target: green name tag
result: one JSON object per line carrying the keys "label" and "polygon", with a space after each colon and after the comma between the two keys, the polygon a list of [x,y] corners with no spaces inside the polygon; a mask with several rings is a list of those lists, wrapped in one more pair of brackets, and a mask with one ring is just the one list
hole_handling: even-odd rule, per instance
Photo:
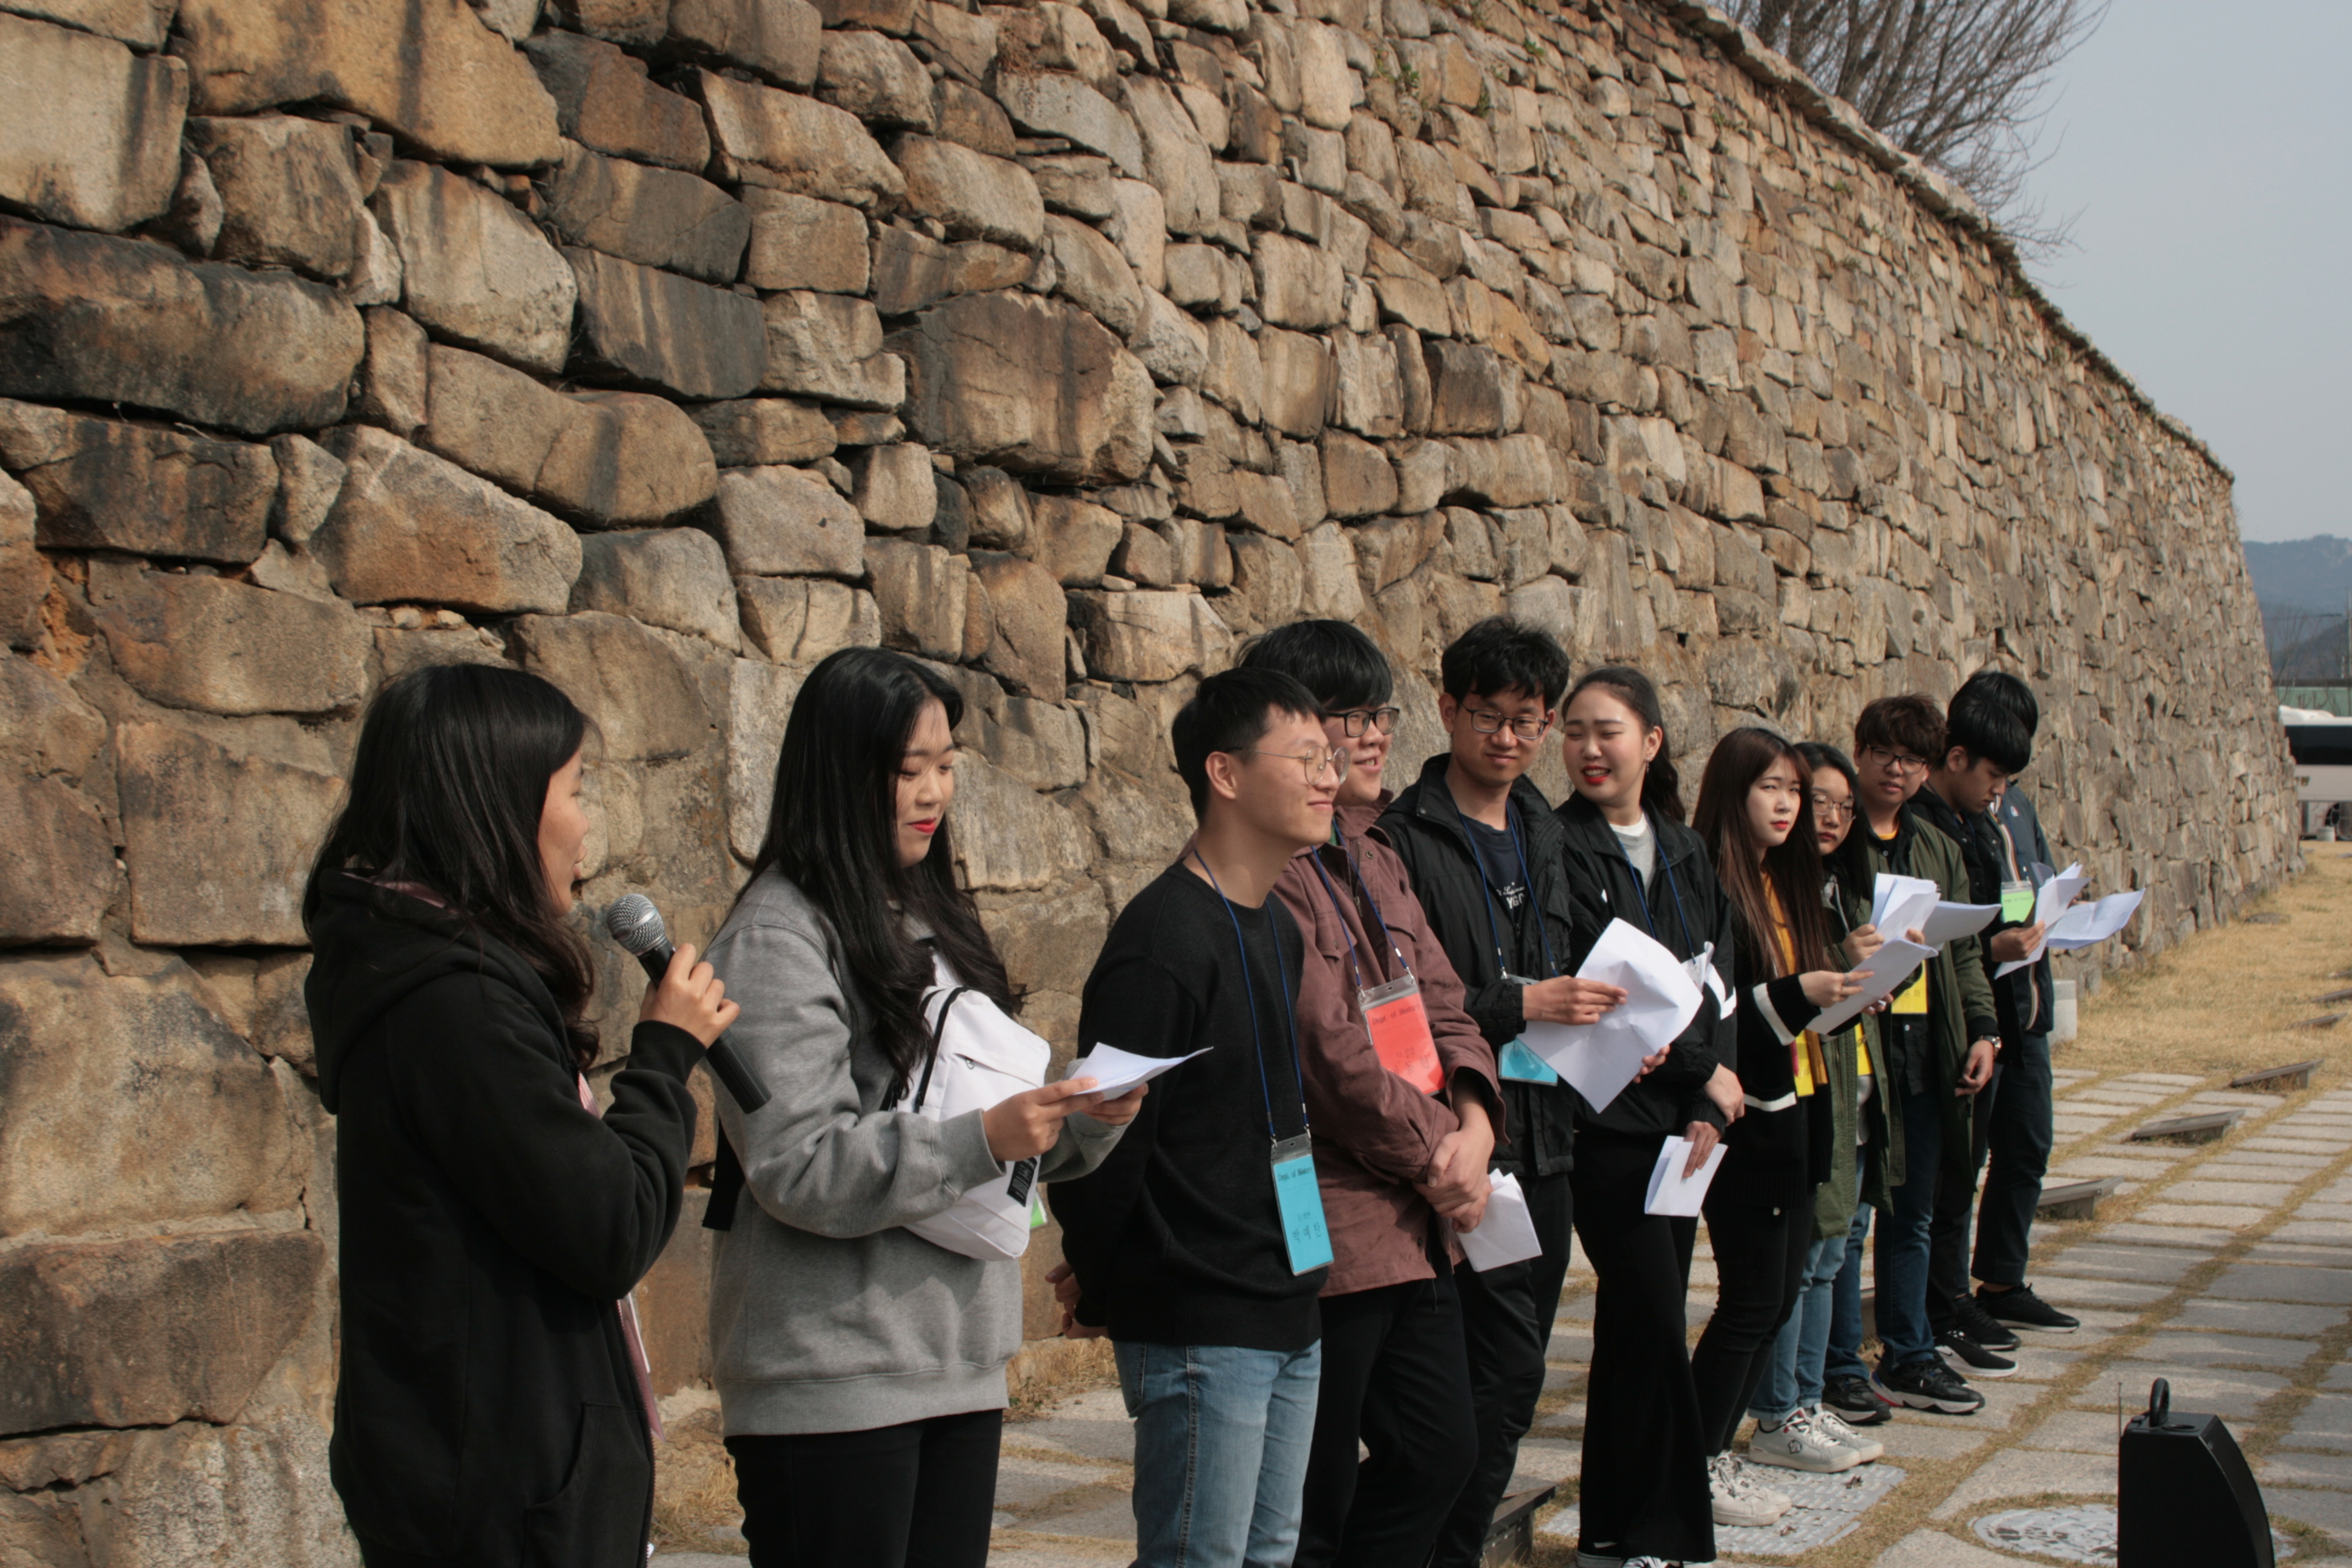
{"label": "green name tag", "polygon": [[2035,902],[2035,890],[2030,882],[2011,881],[2003,884],[2000,896],[2000,915],[2004,923],[2023,924],[2031,920]]}

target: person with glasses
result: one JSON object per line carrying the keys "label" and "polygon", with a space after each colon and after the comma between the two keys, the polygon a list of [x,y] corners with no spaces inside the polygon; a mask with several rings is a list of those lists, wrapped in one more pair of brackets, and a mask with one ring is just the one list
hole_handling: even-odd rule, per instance
{"label": "person with glasses", "polygon": [[[1998,1016],[1976,936],[1950,941],[1894,994],[1879,1021],[1874,1087],[1884,1099],[1887,1135],[1873,1173],[1874,1199],[1882,1210],[1875,1251],[1876,1324],[1884,1350],[1873,1379],[1875,1394],[1891,1404],[1955,1415],[1974,1414],[1984,1399],[1941,1354],[1929,1313],[1930,1241],[1939,1179],[1948,1164],[1966,1173],[1975,1096],[1990,1079],[1998,1039]],[[1855,722],[1857,790],[1864,831],[1855,834],[1842,884],[1850,917],[1867,919],[1880,871],[1931,879],[1945,901],[1968,902],[1969,882],[1960,847],[1910,806],[1946,741],[1944,714],[1931,700],[1916,694],[1878,699],[1863,709]],[[1834,1328],[1830,1373],[1860,1371],[1857,1323],[1851,1349]],[[1973,1346],[1980,1354],[1962,1361],[1979,1375],[2007,1375],[2015,1364]]]}
{"label": "person with glasses", "polygon": [[[1648,1179],[1669,1136],[1688,1137],[1702,1159],[1745,1110],[1735,1063],[1735,1027],[1712,988],[1659,1068],[1629,1085],[1599,1111],[1580,1106],[1573,1180],[1575,1228],[1598,1278],[1580,1471],[1579,1563],[1603,1568],[1619,1563],[1700,1562],[1714,1558],[1715,1489],[1689,1353],[1685,1309],[1696,1220],[1647,1213]],[[1625,920],[1687,963],[1706,955],[1725,993],[1735,981],[1731,917],[1704,842],[1686,824],[1674,754],[1655,687],[1640,670],[1620,666],[1589,670],[1569,692],[1559,729],[1573,793],[1557,810],[1580,916],[1570,959],[1580,963],[1612,921]]]}
{"label": "person with glasses", "polygon": [[1156,1079],[1125,1135],[1093,1173],[1051,1190],[1067,1269],[1054,1270],[1067,1333],[1111,1338],[1126,1406],[1135,1422],[1133,1506],[1138,1563],[1147,1568],[1273,1568],[1294,1560],[1320,1382],[1322,1322],[1318,1301],[1332,1258],[1312,1143],[1320,1128],[1304,1080],[1300,982],[1309,938],[1273,889],[1298,855],[1327,842],[1350,758],[1326,736],[1321,703],[1288,674],[1239,668],[1205,679],[1171,723],[1172,748],[1199,825],[1176,862],[1134,896],[1114,923],[1082,994],[1079,1040],[1148,1058],[1189,1059]]}
{"label": "person with glasses", "polygon": [[1466,1010],[1498,1055],[1506,1138],[1495,1150],[1494,1167],[1517,1177],[1544,1249],[1540,1257],[1488,1270],[1456,1268],[1479,1438],[1477,1461],[1440,1534],[1433,1561],[1441,1568],[1465,1568],[1480,1561],[1493,1516],[1515,1469],[1518,1443],[1532,1423],[1571,1243],[1570,1178],[1576,1097],[1518,1038],[1528,1020],[1588,1025],[1623,998],[1622,990],[1576,980],[1569,951],[1576,916],[1560,829],[1542,793],[1525,776],[1552,723],[1570,675],[1567,655],[1546,632],[1496,616],[1470,626],[1442,656],[1439,714],[1450,742],[1385,811],[1379,823],[1402,861],[1432,929],[1466,988]]}
{"label": "person with glasses", "polygon": [[1462,985],[1414,897],[1402,863],[1374,824],[1390,798],[1382,781],[1396,718],[1389,662],[1362,630],[1339,620],[1307,620],[1272,630],[1244,649],[1243,668],[1278,670],[1297,678],[1323,706],[1325,739],[1347,752],[1349,768],[1339,786],[1332,841],[1294,858],[1275,891],[1307,936],[1298,997],[1307,1107],[1315,1121],[1317,1168],[1335,1258],[1322,1294],[1323,1365],[1297,1565],[1310,1568],[1342,1561],[1357,1568],[1422,1568],[1478,1453],[1454,1269],[1463,1256],[1454,1232],[1475,1228],[1482,1215],[1501,1104],[1492,1048],[1462,1006]]}
{"label": "person with glasses", "polygon": [[[1811,1236],[1794,1310],[1776,1339],[1768,1368],[1748,1409],[1757,1422],[1747,1453],[1757,1463],[1816,1473],[1842,1471],[1883,1457],[1884,1445],[1855,1428],[1887,1421],[1891,1412],[1858,1377],[1860,1406],[1850,1425],[1843,1411],[1825,1402],[1825,1368],[1835,1297],[1851,1246],[1857,1260],[1870,1210],[1858,1197],[1859,1169],[1864,1152],[1885,1140],[1878,1101],[1872,1089],[1874,1068],[1864,1033],[1874,1022],[1867,1016],[1819,1039],[1827,1079],[1813,1104],[1830,1123],[1828,1177],[1815,1192]],[[1849,840],[1856,812],[1854,764],[1837,747],[1804,742],[1796,750],[1810,775],[1808,790],[1815,837],[1824,868],[1822,901],[1834,950],[1847,963],[1859,965],[1885,943],[1874,926],[1852,924],[1842,893],[1839,854]]]}

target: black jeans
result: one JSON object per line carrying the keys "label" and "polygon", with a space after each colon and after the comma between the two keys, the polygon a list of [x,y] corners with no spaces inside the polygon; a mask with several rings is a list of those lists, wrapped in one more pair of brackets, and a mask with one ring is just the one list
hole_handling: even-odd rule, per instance
{"label": "black jeans", "polygon": [[1794,1204],[1775,1205],[1758,1196],[1759,1185],[1747,1181],[1727,1157],[1702,1204],[1718,1279],[1717,1304],[1690,1359],[1700,1415],[1700,1429],[1709,1456],[1727,1451],[1767,1372],[1778,1333],[1790,1315],[1801,1286],[1813,1228],[1812,1203]]}
{"label": "black jeans", "polygon": [[1645,1214],[1647,1186],[1664,1136],[1633,1137],[1587,1131],[1579,1137],[1574,1178],[1576,1230],[1599,1279],[1580,1483],[1580,1551],[1622,1558],[1651,1556],[1673,1562],[1706,1562],[1716,1557],[1705,1447],[1687,1346],[1685,1302],[1697,1222]]}
{"label": "black jeans", "polygon": [[725,1445],[734,1459],[751,1568],[986,1568],[1003,1413],[992,1408],[863,1431],[827,1434],[730,1436]]}
{"label": "black jeans", "polygon": [[[1465,1351],[1461,1303],[1452,1271],[1440,1257],[1438,1277],[1324,1298],[1321,1301],[1322,1358],[1314,1433],[1305,1485],[1300,1542],[1294,1562],[1302,1568],[1343,1562],[1354,1568],[1422,1568],[1476,1459],[1478,1436]],[[1360,1436],[1369,1457],[1357,1458]]]}
{"label": "black jeans", "polygon": [[2053,1095],[2049,1037],[2026,1034],[2016,1052],[2009,1053],[1983,1097],[1990,1102],[1984,1119],[1990,1160],[1979,1208],[1972,1272],[1977,1279],[1994,1286],[2012,1287],[2024,1283],[2032,1221],[2037,1209],[2053,1142]]}
{"label": "black jeans", "polygon": [[1466,1568],[1482,1561],[1485,1538],[1515,1470],[1518,1443],[1529,1428],[1544,1384],[1549,1349],[1569,1260],[1574,1203],[1568,1172],[1544,1176],[1522,1174],[1521,1184],[1543,1251],[1539,1257],[1480,1273],[1465,1262],[1456,1271],[1476,1433],[1476,1460],[1437,1537],[1433,1568]]}

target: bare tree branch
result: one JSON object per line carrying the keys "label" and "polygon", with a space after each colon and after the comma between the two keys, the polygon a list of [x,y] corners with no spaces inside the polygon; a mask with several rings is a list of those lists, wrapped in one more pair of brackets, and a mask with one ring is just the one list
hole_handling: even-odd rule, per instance
{"label": "bare tree branch", "polygon": [[1893,143],[1943,171],[1968,190],[2021,246],[2045,251],[2063,246],[2072,220],[2048,225],[2039,205],[2021,199],[2046,117],[2054,69],[2104,19],[2108,0],[1727,0],[1731,14],[1829,91],[1845,99]]}

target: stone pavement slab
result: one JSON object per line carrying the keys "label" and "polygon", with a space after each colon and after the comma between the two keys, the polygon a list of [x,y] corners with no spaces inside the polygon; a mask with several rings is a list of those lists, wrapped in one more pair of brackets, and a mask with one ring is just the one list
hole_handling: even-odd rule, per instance
{"label": "stone pavement slab", "polygon": [[2117,1423],[2115,1412],[2069,1409],[2053,1412],[2038,1426],[2017,1440],[2023,1448],[2094,1453],[2113,1453],[2119,1443]]}
{"label": "stone pavement slab", "polygon": [[2352,1466],[2340,1455],[2279,1451],[2256,1460],[2253,1466],[2257,1478],[2266,1492],[2275,1487],[2319,1488],[2338,1490],[2352,1489]]}
{"label": "stone pavement slab", "polygon": [[2127,1244],[2213,1250],[2236,1239],[2236,1232],[2225,1227],[2159,1225],[2121,1220],[2099,1226],[2096,1234],[2102,1241]]}
{"label": "stone pavement slab", "polygon": [[2352,1219],[2291,1219],[2273,1229],[2267,1239],[2277,1241],[2301,1241],[2339,1246],[2352,1246]]}
{"label": "stone pavement slab", "polygon": [[2007,1498],[2024,1498],[2049,1493],[2095,1496],[2114,1494],[2116,1488],[2116,1454],[2112,1448],[2101,1454],[2008,1449],[1990,1456],[1933,1511],[1933,1519],[1963,1518],[1983,1503]]}
{"label": "stone pavement slab", "polygon": [[[2115,1279],[2073,1278],[2060,1273],[2047,1272],[2038,1276],[2033,1283],[2036,1292],[2047,1300],[2061,1305],[2144,1307],[2170,1294],[2174,1287],[2168,1284],[2147,1284]],[[2063,1254],[2056,1267],[2064,1268]]]}
{"label": "stone pavement slab", "polygon": [[2282,1517],[2327,1531],[2340,1542],[2352,1546],[2352,1492],[2298,1489],[2283,1486],[2275,1488],[2264,1486],[2264,1500],[2274,1520]]}
{"label": "stone pavement slab", "polygon": [[2177,1285],[2191,1269],[2210,1260],[2212,1252],[2200,1248],[2116,1245],[2102,1241],[2080,1243],[2063,1250],[2051,1265],[2071,1278],[2121,1279],[2168,1286]]}
{"label": "stone pavement slab", "polygon": [[2247,1335],[2182,1332],[2159,1332],[2131,1352],[2132,1360],[2163,1365],[2201,1366],[2241,1365],[2298,1367],[2309,1357],[2313,1347],[2306,1341]]}
{"label": "stone pavement slab", "polygon": [[[2352,1397],[2324,1394],[2314,1395],[2281,1442],[2285,1447],[2301,1448],[2352,1449]],[[2347,1461],[2345,1468],[2352,1469],[2352,1461]]]}
{"label": "stone pavement slab", "polygon": [[2250,1261],[2294,1266],[2313,1266],[2326,1268],[2352,1268],[2352,1247],[2330,1247],[2304,1243],[2267,1240],[2254,1244],[2246,1254]]}
{"label": "stone pavement slab", "polygon": [[2230,1334],[2292,1336],[2315,1338],[2340,1324],[2346,1316],[2342,1309],[2265,1300],[2246,1300],[2208,1297],[2188,1302],[2168,1321],[2168,1326],[2182,1329],[2209,1329]]}
{"label": "stone pavement slab", "polygon": [[2231,1298],[2352,1306],[2352,1269],[2306,1267],[2289,1268],[2258,1264],[2238,1264],[2225,1270],[2208,1289],[2209,1294]]}
{"label": "stone pavement slab", "polygon": [[2178,1182],[2165,1189],[2165,1197],[2168,1202],[2227,1204],[2266,1207],[2285,1202],[2294,1190],[2293,1183],[2273,1184],[2198,1178]]}
{"label": "stone pavement slab", "polygon": [[2143,1223],[2227,1227],[2236,1230],[2260,1224],[2271,1217],[2271,1210],[2261,1206],[2178,1203],[2160,1201],[2149,1205],[2139,1212],[2138,1217]]}
{"label": "stone pavement slab", "polygon": [[2074,1399],[2074,1406],[2096,1408],[2112,1423],[2119,1398],[2125,1415],[2146,1407],[2152,1381],[2161,1374],[2171,1385],[2173,1407],[2185,1411],[2220,1415],[2235,1424],[2252,1418],[2262,1403],[2289,1385],[2285,1378],[2275,1373],[2251,1370],[2197,1368],[2125,1362],[2111,1364],[2097,1381],[2083,1389]]}

